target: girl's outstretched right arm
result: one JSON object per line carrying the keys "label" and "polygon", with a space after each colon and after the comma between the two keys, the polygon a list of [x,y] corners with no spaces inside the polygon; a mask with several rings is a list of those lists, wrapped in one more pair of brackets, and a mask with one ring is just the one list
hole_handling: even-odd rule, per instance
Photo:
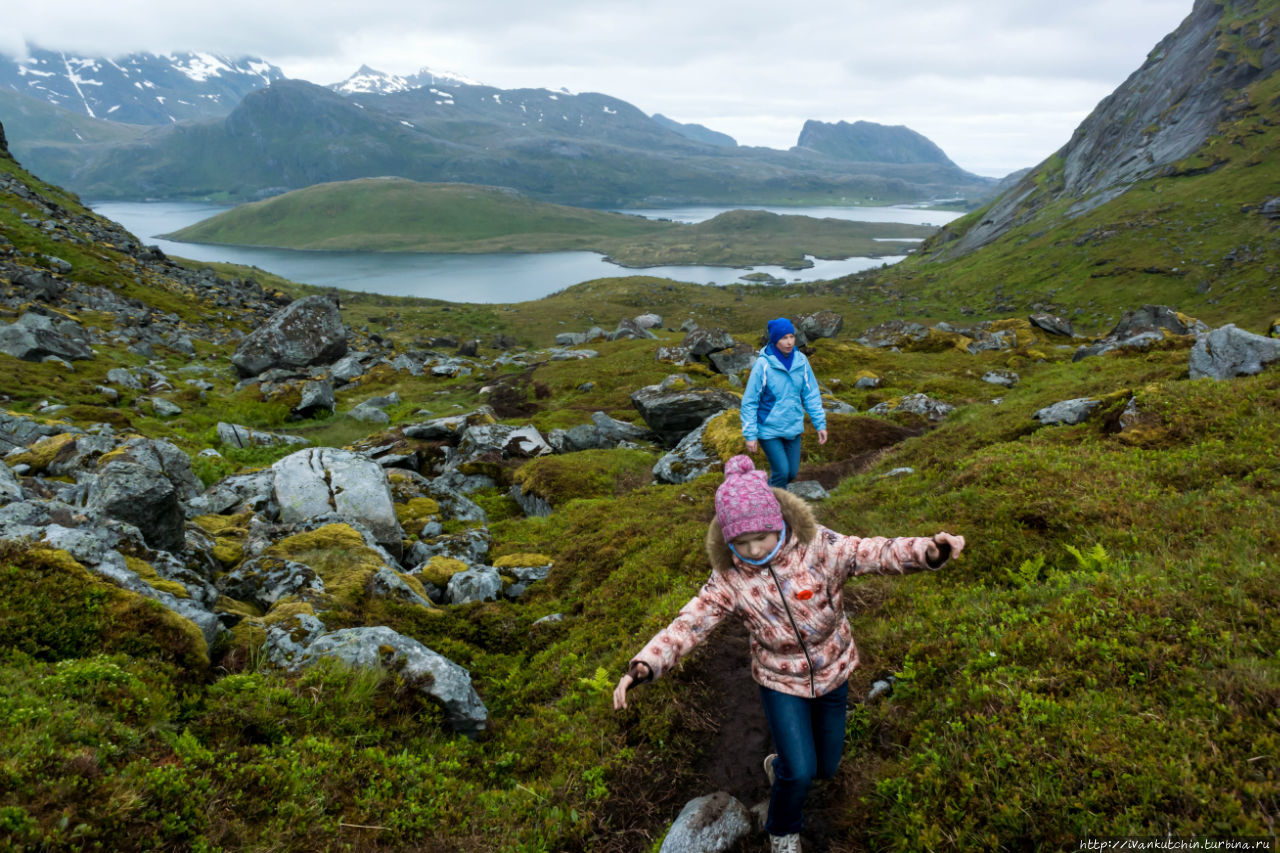
{"label": "girl's outstretched right arm", "polygon": [[668,671],[685,655],[705,639],[716,625],[733,611],[733,598],[714,573],[695,597],[684,606],[677,617],[665,628],[653,637],[631,661],[628,672],[620,680],[613,694],[615,709],[626,708],[626,692],[634,685],[655,680]]}

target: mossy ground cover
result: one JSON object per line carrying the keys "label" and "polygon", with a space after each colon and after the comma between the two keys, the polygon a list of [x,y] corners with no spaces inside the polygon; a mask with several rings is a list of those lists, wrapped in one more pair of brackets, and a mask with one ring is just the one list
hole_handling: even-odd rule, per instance
{"label": "mossy ground cover", "polygon": [[[642,277],[589,282],[535,303],[483,307],[342,293],[344,320],[409,348],[436,335],[513,336],[527,345],[652,309],[675,328],[688,316],[752,342],[768,318],[828,308],[845,314],[846,332],[813,348],[814,370],[835,396],[860,410],[922,391],[959,407],[939,425],[908,417],[833,416],[829,445],[805,442],[807,471],[831,471],[876,446],[857,466],[839,467],[819,519],[846,534],[911,535],[946,529],[969,538],[965,556],[938,574],[855,580],[847,597],[864,660],[852,693],[862,697],[876,675],[897,674],[892,696],[853,708],[846,766],[818,796],[832,850],[1060,849],[1084,834],[1271,835],[1280,803],[1277,756],[1280,469],[1280,372],[1227,381],[1189,380],[1184,342],[1080,360],[1041,337],[1007,351],[967,355],[949,345],[894,352],[852,342],[864,327],[889,318],[1025,320],[996,301],[1037,297],[1053,258],[1082,271],[1098,257],[1079,220],[993,246],[985,272],[975,258],[936,268],[922,262],[824,286],[710,288]],[[15,548],[0,558],[0,835],[12,849],[649,851],[686,800],[708,792],[705,733],[737,719],[698,675],[700,658],[638,695],[627,713],[612,712],[608,695],[630,656],[696,592],[708,572],[702,548],[717,476],[669,487],[644,481],[655,452],[595,451],[504,468],[555,500],[551,517],[527,519],[500,490],[475,496],[490,512],[491,556],[545,555],[553,569],[520,600],[426,609],[371,597],[355,582],[324,605],[327,627],[386,624],[469,668],[492,721],[475,741],[446,734],[442,714],[395,672],[359,673],[328,666],[290,675],[263,665],[258,627],[205,652],[167,611],[108,586],[58,552]],[[587,423],[595,410],[636,422],[629,392],[679,370],[727,388],[727,380],[656,361],[656,348],[681,337],[664,331],[661,340],[598,343],[599,358],[491,370],[457,380],[379,372],[339,395],[339,412],[369,395],[398,392],[391,425],[477,407],[507,385],[508,423],[562,428]],[[323,443],[368,440],[387,432],[336,417],[293,425],[286,404],[234,388],[226,347],[200,352],[214,391],[182,395],[183,415],[159,419],[129,391],[113,408],[95,391],[109,365],[142,366],[139,358],[112,344],[72,370],[7,360],[1,390],[18,412],[61,401],[68,423],[112,422],[120,430],[171,439],[192,454],[214,445],[217,420],[299,431]],[[1211,293],[1232,297],[1175,307],[1256,330],[1276,315],[1264,258],[1219,265],[1206,246]],[[1214,173],[1169,177],[1156,194],[1185,194],[1176,207],[1159,214],[1135,201],[1132,216],[1176,216],[1184,231],[1222,204],[1223,227],[1249,247],[1269,233],[1237,214],[1207,179],[1265,173],[1230,159]],[[1143,275],[1113,275],[1087,293],[1099,318],[1148,300]],[[222,459],[196,462],[204,481],[272,463],[288,449],[222,450]],[[1074,427],[1041,427],[1030,416],[1041,407],[1077,396],[1105,401],[1091,419]],[[1147,253],[1153,228],[1120,229],[1102,243]],[[201,523],[224,540],[232,564],[240,522]],[[981,381],[995,367],[1020,374],[1011,390]],[[1106,205],[1090,227],[1131,221],[1121,207]],[[20,222],[4,220],[17,245],[43,246]],[[160,297],[196,317],[201,304],[166,289]],[[130,263],[103,249],[114,278],[132,280]],[[189,360],[164,351],[156,366],[174,373]],[[405,517],[422,518],[429,506],[400,501]],[[853,387],[869,371],[884,381],[876,390]],[[1123,427],[1118,416],[1131,398],[1139,417]],[[1029,257],[1016,240],[1050,240]],[[267,289],[307,289],[261,277]]]}

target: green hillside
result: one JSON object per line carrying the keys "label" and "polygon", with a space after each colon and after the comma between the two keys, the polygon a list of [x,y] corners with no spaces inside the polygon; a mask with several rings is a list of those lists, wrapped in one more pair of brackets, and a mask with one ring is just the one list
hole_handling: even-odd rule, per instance
{"label": "green hillside", "polygon": [[323,184],[232,209],[167,236],[187,242],[247,245],[323,251],[452,252],[464,253],[596,250],[625,266],[638,267],[677,264],[736,266],[760,264],[806,265],[805,254],[828,258],[892,254],[903,249],[874,239],[921,240],[935,231],[931,227],[779,215],[758,211],[735,211],[692,225],[536,201],[514,191],[461,184],[423,184],[393,177]]}

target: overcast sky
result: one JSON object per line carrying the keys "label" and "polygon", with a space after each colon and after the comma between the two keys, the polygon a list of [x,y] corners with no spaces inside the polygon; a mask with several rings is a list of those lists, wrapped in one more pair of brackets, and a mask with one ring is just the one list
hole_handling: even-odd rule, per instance
{"label": "overcast sky", "polygon": [[1036,164],[1058,149],[1095,105],[1141,65],[1149,51],[1191,11],[1192,0],[916,0],[907,3],[876,0],[480,0],[168,0],[31,0],[9,4],[0,36],[0,53],[21,54],[25,40],[47,48],[111,57],[137,51],[201,50],[233,57],[255,55],[281,67],[288,76],[325,84],[341,81],[362,64],[403,75],[425,68],[453,71],[487,85],[596,91],[621,98],[644,110],[728,133],[742,144],[786,148],[794,145],[805,119],[904,125],[930,138],[964,169],[993,177]]}

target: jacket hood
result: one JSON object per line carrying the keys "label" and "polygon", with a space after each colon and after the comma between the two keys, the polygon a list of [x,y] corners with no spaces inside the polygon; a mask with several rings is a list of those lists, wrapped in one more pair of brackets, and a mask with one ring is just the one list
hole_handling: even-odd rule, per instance
{"label": "jacket hood", "polygon": [[[789,538],[794,538],[805,544],[810,543],[817,532],[818,523],[810,505],[802,499],[786,490],[775,488],[770,489],[779,502],[784,520],[787,526]],[[717,570],[726,571],[735,567],[732,551],[724,540],[719,520],[714,518],[710,523],[706,538],[706,549],[712,568]]]}

